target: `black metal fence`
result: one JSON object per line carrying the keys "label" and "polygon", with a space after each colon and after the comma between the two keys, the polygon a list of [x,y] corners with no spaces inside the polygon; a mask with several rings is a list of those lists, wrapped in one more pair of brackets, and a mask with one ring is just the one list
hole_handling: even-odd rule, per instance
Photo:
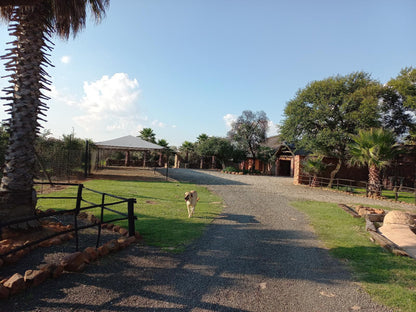
{"label": "black metal fence", "polygon": [[[59,232],[28,243],[24,245],[0,254],[0,257],[4,257],[20,250],[34,246],[44,241],[63,234],[74,232],[75,238],[76,251],[78,251],[79,241],[78,231],[84,229],[94,227],[98,227],[97,241],[96,246],[98,248],[101,234],[101,224],[106,223],[112,223],[117,221],[128,220],[128,235],[131,236],[135,235],[135,221],[137,218],[134,214],[134,204],[136,203],[136,199],[132,198],[125,198],[87,188],[83,184],[65,183],[54,183],[54,185],[77,186],[77,194],[74,196],[61,197],[43,196],[39,196],[37,200],[47,200],[70,199],[75,200],[75,208],[49,212],[43,212],[30,217],[21,218],[8,222],[0,222],[0,241],[2,238],[2,229],[5,227],[34,220],[40,220],[42,219],[65,214],[73,215],[73,228]],[[101,208],[99,222],[95,222],[85,225],[78,225],[78,219],[80,212],[90,210],[97,208]],[[97,194],[101,195],[101,203],[96,203],[85,200],[83,196],[84,191],[88,191]],[[108,207],[122,204],[126,204],[126,212],[121,212]],[[105,219],[104,215],[107,210],[119,216],[112,219]],[[105,201],[110,198],[114,201],[111,202]],[[82,203],[87,204],[87,206],[82,207]],[[49,183],[36,183],[41,185]]]}

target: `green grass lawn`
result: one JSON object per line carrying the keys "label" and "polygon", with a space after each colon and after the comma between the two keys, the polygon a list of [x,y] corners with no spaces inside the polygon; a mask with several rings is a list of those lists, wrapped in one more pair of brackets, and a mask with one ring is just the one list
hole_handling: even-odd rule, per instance
{"label": "green grass lawn", "polygon": [[[414,193],[406,192],[398,192],[398,201],[414,204],[415,204],[415,195]],[[382,190],[382,196],[388,199],[395,200],[395,192],[394,192],[390,190]],[[366,195],[366,189],[364,188],[353,187],[353,193],[357,194]],[[348,190],[349,192],[349,188],[345,187],[339,187],[338,190],[347,192]],[[337,189],[336,185],[333,189]]]}
{"label": "green grass lawn", "polygon": [[365,230],[365,220],[353,218],[335,204],[309,201],[292,202],[292,205],[309,216],[311,223],[319,237],[329,249],[330,253],[345,263],[351,270],[355,279],[360,282],[369,294],[377,301],[385,305],[401,311],[416,311],[416,260],[391,254],[369,240],[369,235]]}
{"label": "green grass lawn", "polygon": [[[135,198],[137,202],[134,207],[135,214],[138,218],[135,224],[135,229],[144,237],[146,244],[157,246],[179,252],[193,240],[201,235],[205,228],[222,209],[222,200],[217,196],[209,192],[206,188],[191,184],[174,182],[149,182],[102,180],[91,180],[83,184],[87,188],[127,198]],[[39,199],[38,207],[43,210],[50,208],[57,209],[74,209],[76,200],[66,199]],[[196,190],[200,199],[196,207],[193,218],[188,218],[184,197],[184,193],[191,190]],[[76,196],[78,187],[68,187],[68,188],[45,195],[58,197],[65,196]],[[83,194],[84,199],[97,204],[101,203],[102,195],[94,193],[84,189]],[[109,208],[127,213],[127,203],[112,206]],[[104,221],[116,218],[117,214],[110,212],[105,212]],[[100,207],[88,211],[99,217]],[[116,223],[128,229],[127,220]],[[108,198],[107,202],[114,202],[119,200]],[[82,208],[90,204],[83,203]]]}

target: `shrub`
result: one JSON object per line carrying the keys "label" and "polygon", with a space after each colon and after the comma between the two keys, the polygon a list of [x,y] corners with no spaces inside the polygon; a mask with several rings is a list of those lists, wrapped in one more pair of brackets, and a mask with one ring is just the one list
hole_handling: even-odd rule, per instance
{"label": "shrub", "polygon": [[231,166],[226,167],[223,171],[232,172],[239,172],[239,170]]}

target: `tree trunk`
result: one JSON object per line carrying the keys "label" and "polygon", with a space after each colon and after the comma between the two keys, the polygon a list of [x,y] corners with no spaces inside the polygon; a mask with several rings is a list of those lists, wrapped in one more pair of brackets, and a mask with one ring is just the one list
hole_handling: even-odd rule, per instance
{"label": "tree trunk", "polygon": [[311,186],[312,187],[318,187],[319,185],[318,178],[317,180],[317,176],[318,175],[314,174],[312,179]]}
{"label": "tree trunk", "polygon": [[[45,40],[49,41],[50,31],[44,18],[45,14],[42,4],[31,8],[16,8],[10,24],[9,31],[18,38],[13,42],[9,53],[1,58],[8,60],[5,70],[13,72],[9,76],[13,85],[4,89],[6,96],[2,98],[7,100],[8,111],[11,116],[8,120],[8,126],[10,135],[8,147],[5,154],[5,161],[0,189],[0,219],[5,222],[19,218],[33,216],[36,208],[36,193],[33,187],[36,160],[34,147],[36,135],[38,131],[38,115],[48,107],[41,101],[48,98],[42,94],[41,89],[46,89],[50,81],[44,78],[46,74],[42,66],[50,64],[43,51],[47,47]],[[30,222],[13,226],[20,229],[32,227],[33,223]]]}
{"label": "tree trunk", "polygon": [[373,165],[372,164],[369,168],[369,177],[368,184],[369,182],[368,189],[369,195],[372,196],[380,197],[381,195],[380,173],[380,169]]}
{"label": "tree trunk", "polygon": [[330,179],[328,184],[328,188],[332,188],[332,185],[336,175],[339,171],[342,165],[342,159],[338,159],[337,165],[336,166],[334,170],[332,171],[331,171],[330,175]]}

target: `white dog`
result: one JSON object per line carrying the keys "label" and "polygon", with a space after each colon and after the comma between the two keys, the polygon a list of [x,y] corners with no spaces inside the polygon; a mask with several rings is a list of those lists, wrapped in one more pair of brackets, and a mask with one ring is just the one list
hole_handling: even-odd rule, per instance
{"label": "white dog", "polygon": [[185,199],[188,211],[188,217],[191,218],[194,212],[196,204],[199,199],[197,193],[198,192],[191,190],[193,191],[187,192],[186,191],[184,200]]}

